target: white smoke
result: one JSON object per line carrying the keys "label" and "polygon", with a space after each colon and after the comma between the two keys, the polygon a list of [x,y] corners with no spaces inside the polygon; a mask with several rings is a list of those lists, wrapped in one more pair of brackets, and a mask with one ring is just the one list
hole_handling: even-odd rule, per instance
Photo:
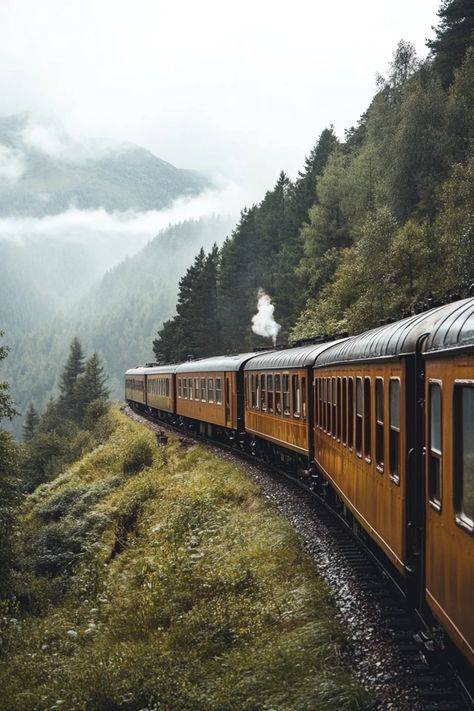
{"label": "white smoke", "polygon": [[274,310],[275,308],[271,301],[270,297],[263,289],[259,288],[258,293],[257,312],[252,318],[252,330],[255,334],[272,339],[274,345],[276,345],[277,336],[282,326],[274,320]]}

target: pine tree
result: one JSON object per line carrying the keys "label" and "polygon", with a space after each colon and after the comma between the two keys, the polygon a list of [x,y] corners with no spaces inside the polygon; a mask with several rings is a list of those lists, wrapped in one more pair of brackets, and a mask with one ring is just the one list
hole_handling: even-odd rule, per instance
{"label": "pine tree", "polygon": [[39,422],[39,416],[32,402],[30,404],[27,411],[25,417],[25,422],[23,426],[23,440],[26,442],[30,441],[33,437],[37,429]]}
{"label": "pine tree", "polygon": [[433,64],[435,70],[440,76],[444,86],[448,85],[453,79],[455,69],[459,68],[463,62],[467,49],[474,44],[474,5],[472,0],[444,0],[437,14],[440,19],[439,26],[435,28],[436,36],[434,40],[428,40],[427,45],[430,49],[434,59]]}
{"label": "pine tree", "polygon": [[90,403],[97,400],[107,401],[110,392],[106,385],[108,378],[105,372],[98,353],[94,351],[94,354],[86,361],[84,375],[77,379],[76,392],[77,401],[80,414],[83,415]]}
{"label": "pine tree", "polygon": [[[6,382],[0,382],[0,420],[5,418],[12,420],[18,413],[15,408],[9,392],[9,384]],[[10,349],[5,346],[0,346],[0,361],[6,358]],[[0,332],[0,338],[4,335],[2,330]]]}
{"label": "pine tree", "polygon": [[68,359],[61,376],[59,386],[61,393],[58,405],[63,414],[74,419],[79,416],[79,409],[77,387],[78,378],[83,374],[85,369],[84,362],[84,357],[81,345],[78,338],[74,337],[70,345],[70,351]]}

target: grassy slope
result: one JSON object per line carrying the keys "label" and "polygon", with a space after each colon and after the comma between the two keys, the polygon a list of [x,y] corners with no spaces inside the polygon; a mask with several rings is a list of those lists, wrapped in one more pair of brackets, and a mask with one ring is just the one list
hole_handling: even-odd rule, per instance
{"label": "grassy slope", "polygon": [[[174,438],[166,448],[156,448],[152,433],[117,412],[112,412],[113,432],[108,441],[51,483],[38,489],[27,501],[21,524],[23,570],[19,575],[19,594],[24,612],[4,609],[2,637],[5,657],[0,674],[0,708],[11,711],[44,708],[91,709],[229,710],[360,709],[368,699],[339,660],[343,637],[327,592],[290,525],[267,506],[258,489],[240,469],[221,461],[197,445],[185,449]],[[134,474],[126,472],[147,452],[153,454],[153,464]]]}

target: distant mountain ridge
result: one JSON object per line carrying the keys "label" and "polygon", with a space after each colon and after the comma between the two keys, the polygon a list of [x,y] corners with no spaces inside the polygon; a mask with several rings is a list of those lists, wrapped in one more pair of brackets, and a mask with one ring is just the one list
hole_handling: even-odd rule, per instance
{"label": "distant mountain ridge", "polygon": [[197,195],[212,184],[208,177],[195,171],[176,168],[144,148],[131,144],[104,147],[98,140],[80,150],[82,146],[55,129],[34,126],[27,116],[0,116],[0,217],[19,216],[40,217],[62,213],[72,206],[83,210],[103,208],[109,212],[131,210],[141,211],[162,209],[180,197]]}

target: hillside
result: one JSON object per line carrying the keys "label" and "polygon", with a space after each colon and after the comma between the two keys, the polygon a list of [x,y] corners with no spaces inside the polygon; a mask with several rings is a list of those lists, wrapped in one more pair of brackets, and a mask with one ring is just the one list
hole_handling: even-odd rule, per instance
{"label": "hillside", "polygon": [[166,709],[170,711],[250,711],[257,708],[300,711],[319,708],[339,711],[368,708],[368,697],[340,661],[344,638],[326,589],[290,524],[276,514],[243,471],[197,446],[183,447],[175,437],[166,447],[157,448],[152,433],[115,411],[96,425],[108,434],[101,445],[47,485],[42,485],[26,499],[19,519],[15,579],[19,604],[2,607],[1,687],[0,710],[27,711],[38,708],[96,709]]}
{"label": "hillside", "polygon": [[[210,249],[214,243],[221,244],[231,227],[231,221],[215,217],[181,223],[170,227],[158,235],[140,252],[109,271],[78,304],[66,306],[59,314],[38,321],[36,327],[31,316],[27,330],[13,327],[18,313],[11,302],[12,331],[6,329],[5,341],[11,348],[10,356],[2,367],[2,377],[10,382],[12,394],[23,414],[31,400],[41,409],[57,386],[60,364],[65,360],[71,339],[77,335],[87,351],[100,351],[109,376],[113,397],[121,397],[123,390],[123,374],[126,368],[153,359],[152,341],[158,327],[174,313],[178,281],[189,260],[189,255],[201,248]],[[30,292],[25,292],[19,300],[25,299],[30,304],[35,302]],[[20,433],[21,419],[17,417],[13,424],[16,433]],[[85,281],[91,277],[86,272]]]}
{"label": "hillside", "polygon": [[31,216],[38,217],[62,213],[72,206],[83,210],[104,209],[109,212],[132,210],[142,211],[163,209],[178,197],[196,195],[210,185],[209,179],[195,171],[179,169],[143,148],[132,144],[102,146],[100,141],[84,146],[73,144],[69,138],[41,127],[31,126],[28,117],[22,116],[0,117],[0,216]]}

